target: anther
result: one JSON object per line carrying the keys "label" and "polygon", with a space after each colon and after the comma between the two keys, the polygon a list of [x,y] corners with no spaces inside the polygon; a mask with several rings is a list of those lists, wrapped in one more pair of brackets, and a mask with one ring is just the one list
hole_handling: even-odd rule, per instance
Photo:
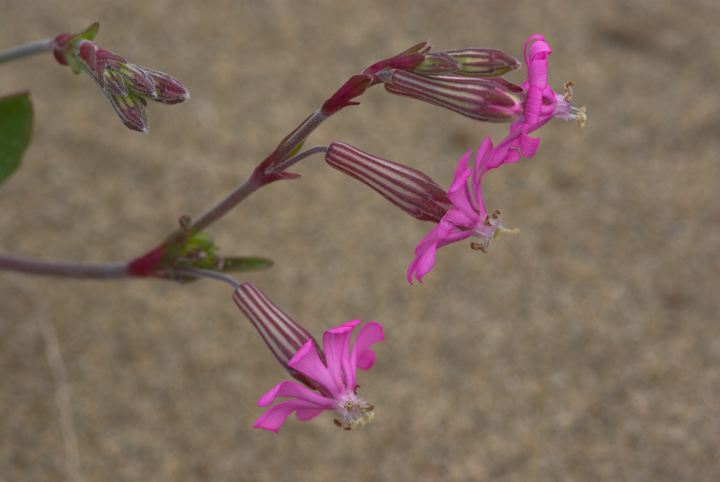
{"label": "anther", "polygon": [[487,254],[487,252],[484,246],[481,244],[473,242],[471,242],[470,246],[472,250],[481,251]]}
{"label": "anther", "polygon": [[354,389],[353,391],[354,395],[358,396],[357,395],[357,392],[360,387],[360,385],[358,384],[356,384]]}
{"label": "anther", "polygon": [[334,419],[334,424],[338,427],[342,427],[342,423],[337,419]]}

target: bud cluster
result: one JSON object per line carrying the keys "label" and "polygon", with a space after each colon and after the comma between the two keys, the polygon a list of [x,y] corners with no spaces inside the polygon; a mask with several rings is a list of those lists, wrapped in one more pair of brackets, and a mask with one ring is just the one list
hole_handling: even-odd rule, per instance
{"label": "bud cluster", "polygon": [[100,26],[96,22],[86,30],[77,34],[61,34],[53,39],[53,54],[60,64],[69,66],[75,74],[85,71],[95,82],[111,104],[116,113],[127,128],[145,133],[149,129],[145,109],[148,100],[166,104],[181,103],[189,98],[189,93],[179,81],[164,73],[129,63],[122,57],[100,48],[92,41]]}
{"label": "bud cluster", "polygon": [[493,49],[470,48],[435,52],[430,52],[430,46],[423,43],[391,59],[376,64],[362,73],[372,75],[384,84],[386,91],[392,94],[420,100],[447,109],[476,120],[494,122],[508,122],[517,118],[522,111],[523,89],[498,77],[520,66],[520,62],[501,51]]}

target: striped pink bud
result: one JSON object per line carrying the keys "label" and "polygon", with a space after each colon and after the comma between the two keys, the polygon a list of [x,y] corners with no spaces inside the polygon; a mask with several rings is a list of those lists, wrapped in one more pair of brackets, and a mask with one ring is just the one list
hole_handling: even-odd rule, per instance
{"label": "striped pink bud", "polygon": [[517,118],[522,112],[521,88],[501,79],[481,79],[469,76],[449,75],[428,76],[400,70],[380,72],[379,76],[385,83],[385,88],[389,93],[419,100],[450,110],[475,120],[491,122],[510,122]]}
{"label": "striped pink bud", "polygon": [[420,220],[439,223],[448,210],[453,207],[447,196],[446,191],[427,175],[415,169],[371,155],[342,142],[333,142],[328,148],[325,159],[330,166],[364,183],[376,191],[396,206],[408,214]]}
{"label": "striped pink bud", "polygon": [[252,283],[244,283],[237,287],[233,294],[233,300],[257,330],[279,363],[296,379],[310,388],[325,393],[324,387],[296,370],[289,367],[288,363],[307,341],[312,340],[321,360],[325,363],[324,353],[321,347],[311,334],[293,320],[268,299],[266,295]]}

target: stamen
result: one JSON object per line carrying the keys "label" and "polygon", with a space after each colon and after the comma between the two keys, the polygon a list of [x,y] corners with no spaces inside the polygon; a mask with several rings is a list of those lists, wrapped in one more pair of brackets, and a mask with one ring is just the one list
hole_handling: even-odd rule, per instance
{"label": "stamen", "polygon": [[572,108],[580,113],[572,116],[572,117],[578,119],[578,126],[582,128],[585,127],[585,124],[587,120],[586,110],[586,106],[582,106],[580,109]]}
{"label": "stamen", "polygon": [[479,244],[480,243],[471,242],[470,246],[472,250],[481,251],[487,254],[487,252],[485,248],[485,245]]}
{"label": "stamen", "polygon": [[333,423],[338,427],[342,427],[342,423],[338,419],[334,419]]}
{"label": "stamen", "polygon": [[359,406],[360,411],[365,412],[371,412],[375,409],[374,405],[370,404],[366,406]]}

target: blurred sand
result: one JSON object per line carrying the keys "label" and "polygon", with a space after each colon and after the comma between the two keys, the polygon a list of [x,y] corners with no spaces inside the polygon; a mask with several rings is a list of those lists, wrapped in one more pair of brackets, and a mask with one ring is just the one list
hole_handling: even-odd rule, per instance
{"label": "blurred sand", "polygon": [[[149,105],[150,135],[126,131],[87,76],[75,76],[47,55],[0,67],[0,93],[31,89],[36,117],[34,139],[20,171],[0,189],[0,250],[50,259],[104,262],[134,257],[164,238],[180,214],[198,215],[239,184],[282,138],[353,73],[428,38],[438,50],[471,46],[499,48],[521,59],[525,38],[542,33],[555,52],[550,56],[550,84],[558,91],[568,79],[576,83],[576,103],[588,105],[589,121],[584,130],[557,120],[542,128],[538,155],[490,173],[483,183],[487,207],[502,209],[506,225],[521,230],[492,243],[486,256],[461,243],[439,250],[437,265],[422,285],[408,286],[404,275],[415,245],[432,226],[404,215],[366,187],[327,167],[317,155],[296,167],[304,178],[263,189],[210,229],[224,253],[264,255],[277,261],[272,270],[238,277],[258,284],[277,304],[316,335],[355,317],[383,323],[387,334],[372,370],[359,376],[363,395],[377,406],[375,423],[349,434],[334,427],[329,413],[307,424],[290,418],[278,435],[250,428],[261,412],[255,401],[286,376],[233,303],[229,287],[209,280],[186,287],[154,280],[94,282],[0,274],[0,481],[68,481],[55,386],[38,325],[41,316],[55,326],[67,370],[82,473],[87,481],[370,481],[678,481],[720,481],[720,207],[717,196],[720,173],[720,34],[720,5],[715,1],[409,1],[328,2],[324,1],[188,2],[4,0],[0,6],[0,49],[80,29],[99,19],[98,44],[134,62],[178,77],[195,99],[179,106]],[[500,142],[508,126],[484,125],[424,104],[388,95],[378,86],[315,132],[308,146],[342,140],[368,152],[419,168],[447,187],[457,160],[489,135]],[[524,69],[509,78],[522,82]]]}

